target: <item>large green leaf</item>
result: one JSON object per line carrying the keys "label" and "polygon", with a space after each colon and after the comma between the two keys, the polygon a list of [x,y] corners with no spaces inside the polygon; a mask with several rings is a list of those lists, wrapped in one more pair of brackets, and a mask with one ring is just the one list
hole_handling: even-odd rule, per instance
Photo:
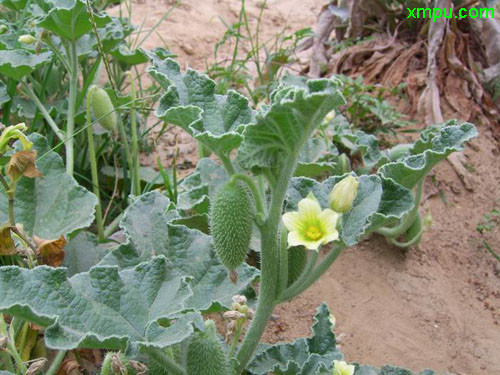
{"label": "large green leaf", "polygon": [[[409,190],[397,184],[393,181],[377,175],[365,176],[359,176],[358,193],[351,210],[342,215],[342,225],[341,238],[348,247],[356,244],[363,235],[383,225],[391,225],[397,222],[414,207],[414,198]],[[328,208],[328,195],[338,181],[342,180],[345,176],[333,176],[321,183],[307,178],[293,178],[287,193],[286,210],[291,211],[296,211],[298,202],[312,192],[316,197],[323,208]]]}
{"label": "large green leaf", "polygon": [[451,120],[446,123],[433,126],[428,128],[421,133],[421,138],[416,142],[411,150],[411,155],[397,162],[386,164],[379,170],[380,174],[387,178],[390,178],[405,187],[412,188],[439,162],[447,157],[453,152],[462,150],[466,142],[478,135],[477,131],[473,124],[467,123],[457,124],[457,120]]}
{"label": "large green leaf", "polygon": [[247,367],[247,371],[255,375],[264,375],[272,372],[276,374],[313,375],[317,373],[320,369],[325,369],[330,368],[333,361],[342,359],[342,355],[336,348],[335,336],[333,332],[333,326],[330,320],[330,313],[327,305],[323,303],[318,308],[314,318],[314,324],[312,328],[313,335],[309,338],[301,338],[292,343],[285,343],[269,346],[255,355]]}
{"label": "large green leaf", "polygon": [[255,123],[246,127],[244,131],[244,140],[239,149],[237,159],[243,168],[253,170],[267,168],[279,170],[284,159],[291,156],[297,156],[309,138],[310,134],[321,122],[327,113],[345,103],[345,101],[334,82],[325,79],[307,81],[307,88],[292,86],[285,86],[275,91],[272,96],[273,104],[269,107],[264,107],[257,113]]}
{"label": "large green leaf", "polygon": [[26,50],[19,49],[17,50],[0,50],[0,74],[18,81],[22,79],[24,76],[29,74],[45,63],[49,61],[52,54],[51,52],[44,52],[37,55]]}
{"label": "large green leaf", "polygon": [[233,284],[229,279],[227,270],[219,261],[213,248],[211,237],[197,230],[170,223],[177,218],[174,211],[167,211],[171,204],[168,198],[157,192],[153,192],[141,196],[125,213],[121,226],[130,242],[121,246],[104,258],[101,264],[116,265],[123,268],[130,267],[155,255],[164,255],[175,268],[176,272],[191,279],[190,285],[194,293],[187,303],[188,307],[197,310],[207,311],[230,307],[232,296],[243,293],[259,275],[256,269],[245,264],[236,270],[239,276],[237,283]]}
{"label": "large green leaf", "polygon": [[110,250],[103,245],[98,243],[97,237],[93,234],[89,232],[81,232],[76,236],[70,240],[64,248],[65,254],[63,265],[68,268],[68,275],[72,276],[79,273],[86,272],[93,266],[98,264]]}
{"label": "large green leaf", "polygon": [[[92,30],[92,25],[89,13],[87,11],[86,5],[84,0],[49,0],[49,6],[50,10],[38,23],[39,26],[51,31],[62,38],[69,40],[75,41]],[[94,19],[98,28],[105,26],[111,20],[110,16],[95,14]]]}
{"label": "large green leaf", "polygon": [[248,99],[235,91],[229,91],[227,95],[215,95],[215,82],[205,75],[190,69],[185,74],[181,74],[179,65],[173,60],[169,58],[163,60],[151,54],[153,65],[147,70],[166,92],[162,98],[155,114],[168,123],[180,126],[218,155],[227,155],[241,144],[243,126],[251,121],[252,111],[248,104]]}
{"label": "large green leaf", "polygon": [[[95,207],[97,200],[95,196],[76,182],[73,177],[66,174],[63,162],[60,156],[51,150],[45,138],[37,134],[33,134],[28,137],[34,143],[34,149],[38,151],[37,167],[44,176],[40,178],[22,178],[17,185],[15,197],[15,214],[16,222],[23,224],[24,230],[31,234],[46,239],[54,239],[90,225],[94,219]],[[0,186],[0,222],[7,222],[8,201],[4,191]]]}
{"label": "large green leaf", "polygon": [[[93,267],[89,272],[76,275],[68,280],[66,269],[42,266],[29,270],[16,267],[4,267],[0,269],[0,311],[22,318],[48,328],[45,332],[46,345],[55,349],[92,348],[122,350],[132,347],[141,347],[145,346],[166,347],[182,341],[193,332],[192,324],[200,317],[196,314],[181,315],[186,308],[186,302],[192,293],[185,278],[178,275],[171,264],[163,257],[157,257],[132,269],[118,271],[118,267],[99,266]],[[159,324],[172,318],[179,318],[168,328],[164,328]]]}

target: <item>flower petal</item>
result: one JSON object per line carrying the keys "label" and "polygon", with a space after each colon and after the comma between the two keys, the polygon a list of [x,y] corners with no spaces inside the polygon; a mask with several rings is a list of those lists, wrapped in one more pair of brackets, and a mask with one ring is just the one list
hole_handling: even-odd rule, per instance
{"label": "flower petal", "polygon": [[325,234],[328,234],[336,231],[337,224],[340,217],[340,214],[330,209],[325,209],[319,214],[318,218],[321,224],[322,229]]}
{"label": "flower petal", "polygon": [[318,216],[321,212],[321,208],[319,203],[317,200],[310,198],[305,198],[298,202],[298,212],[303,221],[313,221],[317,220]]}
{"label": "flower petal", "polygon": [[285,226],[290,232],[295,231],[299,231],[302,227],[302,221],[300,216],[298,212],[288,212],[290,213],[285,213],[282,217],[283,222]]}
{"label": "flower petal", "polygon": [[290,247],[302,245],[307,241],[300,233],[299,231],[292,231],[288,233],[288,246]]}
{"label": "flower petal", "polygon": [[321,240],[321,244],[323,244],[323,245],[334,241],[338,239],[339,238],[339,234],[338,231],[335,230],[335,231],[324,236]]}

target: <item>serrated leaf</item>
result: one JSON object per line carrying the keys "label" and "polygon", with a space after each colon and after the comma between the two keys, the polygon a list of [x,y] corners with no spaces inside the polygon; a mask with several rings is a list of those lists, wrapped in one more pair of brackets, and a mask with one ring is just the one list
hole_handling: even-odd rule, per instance
{"label": "serrated leaf", "polygon": [[[76,182],[73,177],[66,174],[62,158],[56,153],[51,151],[46,139],[38,134],[30,134],[29,139],[34,144],[33,149],[38,151],[38,158],[36,162],[37,169],[42,173],[43,177],[34,179],[22,178],[17,184],[15,198],[15,214],[16,222],[23,224],[23,228],[27,233],[46,239],[55,239],[68,234],[78,229],[88,227],[94,220],[95,207],[97,200],[95,196]],[[0,222],[7,221],[8,201],[4,190],[0,186]]]}
{"label": "serrated leaf", "polygon": [[37,55],[27,51],[27,50],[18,49],[16,50],[0,50],[0,74],[18,81],[22,79],[25,76],[31,73],[42,65],[49,61],[52,54],[51,52],[44,52]]}
{"label": "serrated leaf", "polygon": [[311,133],[320,123],[328,112],[345,103],[344,99],[332,81],[325,79],[307,81],[308,89],[292,86],[284,86],[273,93],[273,104],[260,110],[256,115],[255,122],[244,129],[244,140],[239,149],[237,159],[243,168],[253,170],[267,168],[279,169],[281,164],[286,157],[297,155],[308,140]]}
{"label": "serrated leaf", "polygon": [[[45,332],[45,341],[48,347],[63,350],[78,348],[93,348],[117,350],[125,350],[131,346],[148,346],[165,347],[180,342],[189,336],[192,331],[192,322],[198,318],[197,314],[179,315],[185,308],[185,303],[192,293],[185,278],[179,276],[164,257],[157,257],[132,269],[120,271],[115,267],[99,266],[68,279],[66,269],[41,266],[30,270],[9,266],[0,269],[0,311],[22,318],[48,328]],[[178,318],[168,329],[162,328],[158,322],[174,318]]]}
{"label": "serrated leaf", "polygon": [[68,271],[68,276],[72,276],[79,273],[86,272],[92,267],[98,264],[110,250],[101,244],[99,244],[96,236],[89,232],[81,232],[67,243],[64,249],[66,254],[64,259],[63,266],[67,267]]}
{"label": "serrated leaf", "polygon": [[237,283],[233,284],[229,279],[227,269],[220,263],[213,248],[211,237],[197,230],[188,228],[182,225],[175,225],[171,223],[178,218],[172,211],[166,212],[171,203],[166,197],[157,192],[152,192],[142,196],[126,211],[121,226],[129,239],[130,243],[119,247],[103,259],[102,264],[130,267],[155,255],[163,255],[175,266],[176,272],[180,275],[192,278],[190,284],[194,293],[187,303],[190,308],[203,311],[218,310],[224,307],[229,308],[232,302],[231,298],[236,294],[242,294],[259,275],[256,269],[245,264],[236,270],[239,276]]}
{"label": "serrated leaf", "polygon": [[476,128],[472,124],[468,123],[457,124],[455,119],[444,124],[432,126],[422,132],[420,140],[416,142],[411,150],[411,155],[397,162],[389,163],[380,168],[379,174],[394,181],[407,188],[412,188],[439,162],[447,157],[453,152],[462,150],[466,142],[478,135]]}
{"label": "serrated leaf", "polygon": [[[377,175],[365,176],[358,176],[359,183],[357,196],[350,211],[342,215],[342,229],[340,237],[347,246],[354,246],[363,235],[383,225],[391,225],[397,222],[408,212],[413,208],[414,202],[413,196],[409,190],[389,180],[384,179]],[[286,207],[287,211],[296,211],[298,202],[312,192],[318,200],[324,209],[329,207],[328,195],[336,184],[346,176],[333,176],[321,183],[307,178],[293,178],[288,189]]]}
{"label": "serrated leaf", "polygon": [[335,336],[332,329],[333,327],[329,319],[330,312],[326,304],[322,303],[317,310],[314,319],[315,322],[312,328],[313,335],[309,338],[301,338],[292,343],[277,344],[270,346],[256,354],[250,363],[247,367],[247,371],[255,375],[264,375],[270,372],[282,374],[311,375],[315,374],[322,368],[329,368],[334,360],[340,360],[344,357],[336,348]]}
{"label": "serrated leaf", "polygon": [[[92,30],[92,25],[90,17],[87,11],[86,5],[83,0],[50,0],[50,9],[46,15],[38,22],[38,26],[42,27],[67,40],[75,41]],[[99,29],[111,21],[111,17],[104,15],[94,14],[94,21]]]}
{"label": "serrated leaf", "polygon": [[180,126],[215,153],[219,155],[227,155],[241,144],[243,126],[251,121],[252,111],[248,104],[248,99],[235,91],[229,91],[227,95],[215,95],[215,82],[205,75],[190,69],[185,74],[181,74],[179,65],[173,60],[169,58],[163,60],[151,54],[153,65],[147,70],[166,92],[161,99],[155,114],[166,122]]}

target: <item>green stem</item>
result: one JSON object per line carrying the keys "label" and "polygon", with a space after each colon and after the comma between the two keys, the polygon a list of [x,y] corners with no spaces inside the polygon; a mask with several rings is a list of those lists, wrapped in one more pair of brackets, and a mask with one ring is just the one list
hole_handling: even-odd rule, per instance
{"label": "green stem", "polygon": [[240,180],[246,184],[248,186],[252,193],[256,207],[257,213],[264,213],[264,210],[263,199],[258,188],[255,184],[252,178],[247,175],[241,174],[233,174],[231,177],[231,181]]}
{"label": "green stem", "polygon": [[90,160],[91,168],[92,185],[94,194],[97,198],[96,211],[96,222],[98,234],[98,238],[101,242],[105,240],[104,234],[104,230],[102,210],[100,195],[99,181],[98,174],[98,169],[94,143],[92,122],[91,115],[91,99],[92,91],[91,89],[87,99],[86,113],[87,119],[87,128],[88,148]]}
{"label": "green stem", "polygon": [[320,264],[315,267],[314,270],[308,272],[304,272],[305,277],[298,280],[291,286],[284,291],[280,296],[277,303],[282,303],[287,301],[295,297],[300,294],[304,291],[322,276],[322,275],[331,265],[337,258],[345,247],[344,245],[338,245],[330,251],[326,257],[322,260]]}
{"label": "green stem", "polygon": [[123,216],[123,213],[122,213],[119,215],[105,228],[104,233],[104,238],[107,238],[111,236],[115,231],[118,227],[121,220]]}
{"label": "green stem", "polygon": [[52,130],[60,141],[65,141],[65,136],[63,132],[59,128],[37,96],[31,88],[25,81],[21,81],[22,86],[25,88],[27,94],[30,98],[35,104],[42,115]]}
{"label": "green stem", "polygon": [[230,176],[236,173],[236,172],[230,158],[228,156],[224,155],[218,155],[220,160],[221,160],[226,170]]}
{"label": "green stem", "polygon": [[419,208],[423,190],[423,185],[425,180],[425,176],[418,182],[415,194],[415,203],[414,207],[402,220],[400,224],[395,227],[390,228],[384,227],[376,229],[375,232],[380,234],[386,237],[392,238],[396,238],[406,232],[414,222],[418,213]]}
{"label": "green stem", "polygon": [[[125,157],[128,169],[129,170],[131,174],[133,174],[134,168],[131,152],[128,141],[124,126],[120,116],[118,116],[118,126],[120,134],[121,139],[122,137],[122,142],[125,152]],[[132,186],[131,190],[132,192],[134,188]],[[125,177],[125,172],[124,175]],[[133,175],[132,178],[133,180]]]}
{"label": "green stem", "polygon": [[398,241],[394,238],[388,238],[389,242],[393,245],[400,248],[407,248],[414,245],[419,243],[421,239],[424,230],[423,226],[419,231],[416,236],[406,242],[402,242]]}
{"label": "green stem", "polygon": [[288,233],[286,227],[282,226],[280,236],[280,262],[279,281],[278,294],[279,294],[286,289],[288,282],[288,239],[287,241]]}
{"label": "green stem", "polygon": [[[133,181],[133,194],[137,196],[141,194],[141,189],[139,167],[139,155],[138,140],[137,131],[136,114],[135,105],[133,105],[130,110],[132,133],[132,143]],[[131,86],[130,90],[132,99],[135,103],[136,99],[136,90],[133,76],[131,72],[126,73],[129,77]]]}
{"label": "green stem", "polygon": [[76,103],[78,91],[78,62],[76,50],[76,41],[71,41],[68,48],[70,64],[71,64],[69,87],[69,92],[68,113],[65,143],[66,145],[66,173],[73,176],[74,166],[74,131],[76,111]]}
{"label": "green stem", "polygon": [[289,183],[295,169],[298,153],[295,155],[291,155],[283,167],[281,175],[278,180],[275,188],[272,192],[269,214],[264,224],[261,228],[261,277],[260,290],[256,312],[249,329],[241,346],[236,356],[238,363],[237,374],[241,373],[246,366],[257,346],[266,326],[268,320],[274,308],[277,294],[279,267],[278,228],[280,223],[284,200]]}
{"label": "green stem", "polygon": [[143,347],[141,350],[152,359],[159,364],[170,373],[177,375],[186,375],[186,371],[182,368],[175,362],[164,353],[160,349],[151,347]]}
{"label": "green stem", "polygon": [[3,314],[0,314],[0,334],[8,338],[7,345],[7,350],[14,359],[16,363],[16,373],[19,374],[19,373],[24,374],[26,373],[27,369],[20,356],[15,345],[15,343],[13,335],[9,334],[8,329],[7,331],[7,326],[3,317]]}
{"label": "green stem", "polygon": [[243,325],[245,321],[245,319],[239,319],[236,323],[233,340],[227,354],[228,359],[231,359],[241,334]]}
{"label": "green stem", "polygon": [[67,352],[64,350],[61,351],[60,350],[54,359],[49,369],[45,374],[46,375],[55,375],[57,372],[61,364],[65,357]]}

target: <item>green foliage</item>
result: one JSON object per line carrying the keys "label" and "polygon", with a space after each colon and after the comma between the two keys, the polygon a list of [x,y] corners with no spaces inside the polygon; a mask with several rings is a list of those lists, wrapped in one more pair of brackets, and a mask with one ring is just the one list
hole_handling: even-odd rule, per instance
{"label": "green foliage", "polygon": [[172,265],[168,263],[164,257],[156,257],[133,268],[120,271],[115,267],[101,266],[92,268],[89,272],[76,275],[68,280],[65,269],[42,266],[31,270],[22,269],[18,267],[3,267],[0,271],[0,312],[18,316],[47,328],[45,334],[45,341],[48,347],[66,350],[76,348],[103,348],[113,350],[122,350],[146,347],[165,347],[181,342],[193,332],[192,324],[199,318],[199,314],[188,314],[164,327],[159,323],[165,324],[185,310],[187,300],[192,294],[187,279],[178,275]]}
{"label": "green foliage", "polygon": [[191,338],[187,350],[187,375],[229,375],[228,366],[226,361],[226,357],[216,331],[215,325],[213,321],[205,321],[206,328],[205,331],[196,332]]}
{"label": "green foliage", "polygon": [[[33,148],[38,152],[39,157],[36,164],[44,178],[32,179],[22,178],[17,185],[15,197],[16,202],[15,209],[16,222],[23,224],[25,232],[46,239],[56,239],[60,236],[65,236],[76,230],[88,227],[94,221],[94,208],[96,204],[96,197],[84,188],[78,185],[74,178],[66,174],[61,157],[56,152],[51,151],[45,138],[37,134],[32,134],[29,138],[34,144]],[[0,185],[0,222],[7,221],[8,205],[8,200],[4,190]]]}
{"label": "green foliage", "polygon": [[215,249],[222,263],[231,271],[240,266],[246,257],[249,247],[252,234],[253,218],[254,215],[250,198],[246,189],[236,182],[231,181],[218,191],[213,201],[211,211],[211,232],[213,239]]}
{"label": "green foliage", "polygon": [[323,369],[325,370],[330,368],[333,360],[339,360],[344,359],[342,355],[336,348],[335,335],[333,331],[333,326],[330,320],[330,313],[326,304],[323,304],[318,307],[314,320],[314,324],[312,328],[313,335],[308,338],[301,338],[292,343],[278,344],[264,347],[255,356],[247,367],[247,371],[255,375],[264,375],[271,372],[277,374],[294,374],[299,375],[314,374]]}

